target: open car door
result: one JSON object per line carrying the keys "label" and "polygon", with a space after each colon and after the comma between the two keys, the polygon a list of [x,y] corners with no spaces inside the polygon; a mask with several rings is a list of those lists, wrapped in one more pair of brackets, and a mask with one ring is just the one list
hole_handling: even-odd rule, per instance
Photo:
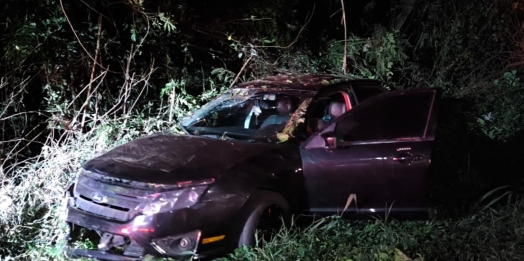
{"label": "open car door", "polygon": [[412,90],[388,92],[377,96],[362,103],[339,117],[335,122],[318,134],[314,135],[303,144],[301,151],[306,188],[308,192],[309,212],[341,212],[347,205],[349,197],[354,194],[353,200],[346,211],[354,213],[383,213],[412,215],[416,213],[427,213],[428,209],[425,203],[425,192],[429,165],[431,161],[433,144],[437,124],[436,107],[439,93],[437,89],[416,89]]}

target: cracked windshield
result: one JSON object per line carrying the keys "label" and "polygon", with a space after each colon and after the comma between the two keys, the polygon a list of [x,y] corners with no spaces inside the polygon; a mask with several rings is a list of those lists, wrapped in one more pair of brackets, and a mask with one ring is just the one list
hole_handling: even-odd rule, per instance
{"label": "cracked windshield", "polygon": [[281,130],[290,119],[293,112],[297,109],[300,99],[294,96],[273,92],[254,93],[249,94],[247,90],[237,89],[223,94],[193,113],[182,121],[182,126],[184,130],[193,135],[199,135],[217,138],[236,139],[244,139],[251,140],[274,135],[277,131]]}

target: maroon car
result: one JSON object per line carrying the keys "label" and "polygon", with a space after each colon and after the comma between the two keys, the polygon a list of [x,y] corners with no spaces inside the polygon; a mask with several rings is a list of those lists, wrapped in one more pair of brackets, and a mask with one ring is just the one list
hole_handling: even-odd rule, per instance
{"label": "maroon car", "polygon": [[240,84],[210,102],[182,121],[180,125],[187,135],[178,135],[167,132],[144,137],[117,147],[86,162],[79,172],[76,182],[68,188],[68,221],[71,241],[89,238],[98,244],[98,249],[67,249],[70,257],[89,256],[105,260],[141,260],[145,255],[179,257],[208,257],[225,253],[243,245],[254,245],[255,229],[264,229],[282,216],[286,222],[292,214],[330,215],[340,213],[352,218],[363,218],[387,214],[392,217],[425,217],[431,212],[425,200],[425,192],[437,122],[436,107],[440,92],[433,88],[387,91],[378,81],[321,75],[277,76]]}

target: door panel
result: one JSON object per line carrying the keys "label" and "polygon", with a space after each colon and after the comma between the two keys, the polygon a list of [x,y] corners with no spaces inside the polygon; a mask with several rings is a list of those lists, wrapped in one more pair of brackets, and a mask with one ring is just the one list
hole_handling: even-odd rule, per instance
{"label": "door panel", "polygon": [[[435,89],[418,89],[414,90],[391,92],[369,99],[341,116],[321,133],[309,139],[301,150],[306,187],[308,194],[309,210],[313,212],[336,213],[343,209],[350,194],[357,194],[356,203],[351,204],[350,211],[355,211],[357,206],[360,211],[379,212],[389,210],[394,212],[419,211],[424,207],[425,192],[436,123],[434,106],[437,93]],[[322,137],[336,138],[337,148],[327,148]]]}
{"label": "door panel", "polygon": [[308,212],[335,214],[342,212],[350,195],[355,194],[357,198],[346,211],[354,213],[357,209],[367,209],[380,207],[385,205],[382,199],[389,197],[393,193],[389,189],[388,182],[393,174],[393,163],[384,160],[394,155],[389,155],[387,148],[383,148],[382,144],[362,144],[340,149],[328,149],[324,148],[308,149],[302,149],[301,154],[303,161],[303,170],[308,199]]}
{"label": "door panel", "polygon": [[399,209],[413,209],[426,207],[426,188],[428,176],[428,171],[431,160],[432,140],[426,140],[424,141],[409,141],[394,143],[394,146],[390,148],[394,152],[394,156],[387,161],[392,162],[393,172],[392,178],[389,182],[389,186],[391,187],[393,192],[389,201],[393,203],[392,208]]}

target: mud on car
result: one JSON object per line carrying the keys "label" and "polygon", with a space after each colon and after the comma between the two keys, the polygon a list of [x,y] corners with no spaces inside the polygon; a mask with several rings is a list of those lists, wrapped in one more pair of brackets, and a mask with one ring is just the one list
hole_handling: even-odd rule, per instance
{"label": "mud on car", "polygon": [[[89,238],[98,244],[97,249],[66,249],[70,257],[88,256],[106,260],[140,260],[147,255],[170,257],[209,257],[226,253],[239,246],[255,244],[255,230],[271,231],[294,214],[330,215],[340,213],[351,218],[361,218],[388,213],[392,217],[425,217],[432,211],[426,200],[426,186],[437,122],[438,89],[428,88],[388,91],[378,81],[321,75],[273,76],[239,84],[222,94],[181,121],[184,135],[165,132],[143,137],[116,147],[86,162],[79,171],[76,181],[67,188],[67,217],[71,241]],[[351,196],[356,200],[348,201]]]}

